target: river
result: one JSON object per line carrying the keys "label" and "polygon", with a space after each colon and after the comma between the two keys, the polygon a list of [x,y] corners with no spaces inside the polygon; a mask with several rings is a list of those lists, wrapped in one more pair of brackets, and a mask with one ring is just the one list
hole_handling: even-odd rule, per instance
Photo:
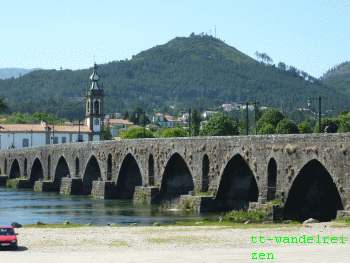
{"label": "river", "polygon": [[98,225],[117,224],[128,224],[135,223],[145,225],[151,224],[155,222],[164,223],[170,223],[177,220],[196,219],[202,218],[202,215],[198,215],[168,211],[161,212],[155,208],[136,206],[133,205],[131,200],[98,200],[84,196],[65,196],[54,193],[38,193],[28,190],[16,190],[0,187],[0,225],[8,225],[13,222],[17,222],[21,224],[34,224],[39,221],[46,223],[61,223],[65,221],[80,224],[94,224]]}

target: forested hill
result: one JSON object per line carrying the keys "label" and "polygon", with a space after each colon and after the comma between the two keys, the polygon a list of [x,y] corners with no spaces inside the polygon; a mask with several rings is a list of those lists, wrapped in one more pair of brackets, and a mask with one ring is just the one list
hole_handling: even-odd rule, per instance
{"label": "forested hill", "polygon": [[[287,67],[282,62],[278,66],[260,63],[220,40],[210,36],[192,35],[188,37],[178,37],[163,45],[157,46],[133,56],[130,60],[117,61],[106,64],[100,65],[99,70],[106,94],[106,112],[112,112],[123,111],[139,105],[148,111],[167,108],[184,109],[195,107],[201,109],[214,107],[223,103],[235,101],[258,100],[261,105],[282,106],[287,110],[306,105],[308,97],[321,95],[328,98],[326,102],[341,109],[349,102],[348,97],[339,95],[336,91],[329,88],[316,79],[291,67]],[[0,81],[0,95],[5,97],[8,101],[12,111],[22,111],[26,112],[41,111],[56,113],[67,118],[74,118],[83,116],[84,105],[83,100],[86,89],[89,85],[89,77],[91,69],[73,71],[69,70],[42,70],[32,72],[20,78]]]}
{"label": "forested hill", "polygon": [[16,78],[24,75],[29,73],[29,72],[33,71],[32,69],[14,68],[0,68],[0,79]]}
{"label": "forested hill", "polygon": [[350,96],[350,62],[344,62],[333,68],[323,75],[322,80],[325,84],[330,86],[333,87],[341,92],[343,92],[346,96]]}

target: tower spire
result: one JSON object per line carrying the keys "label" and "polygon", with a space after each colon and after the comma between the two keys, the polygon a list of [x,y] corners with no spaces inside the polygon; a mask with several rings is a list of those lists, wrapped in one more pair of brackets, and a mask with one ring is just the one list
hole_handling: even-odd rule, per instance
{"label": "tower spire", "polygon": [[100,78],[97,72],[97,68],[98,68],[96,63],[94,63],[93,70],[92,74],[90,76],[91,86],[87,93],[86,110],[86,123],[89,128],[91,132],[89,140],[92,141],[100,140],[100,137],[103,126],[104,112],[104,92],[102,87],[98,83]]}
{"label": "tower spire", "polygon": [[93,71],[90,77],[91,82],[92,81],[90,90],[99,90],[100,88],[98,84],[98,82],[100,78],[97,72],[97,65],[98,64],[94,63]]}

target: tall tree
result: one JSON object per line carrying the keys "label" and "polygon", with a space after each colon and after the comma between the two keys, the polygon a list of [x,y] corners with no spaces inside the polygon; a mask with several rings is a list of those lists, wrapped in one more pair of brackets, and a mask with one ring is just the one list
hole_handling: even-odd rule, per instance
{"label": "tall tree", "polygon": [[[268,109],[263,112],[261,117],[258,121],[257,124],[258,132],[259,134],[263,134],[267,131],[270,131],[271,129],[271,125],[275,130],[276,128],[278,123],[285,118],[283,114],[277,110],[275,109]],[[269,124],[269,128],[267,130],[266,125]],[[264,130],[264,132],[261,131]]]}
{"label": "tall tree", "polygon": [[200,131],[200,127],[201,117],[199,112],[195,109],[191,111],[190,122],[190,134],[193,136],[198,136]]}
{"label": "tall tree", "polygon": [[220,136],[237,135],[239,134],[238,125],[236,121],[235,121],[231,118],[221,113],[216,113],[218,114],[214,114],[204,126],[201,132],[201,135],[208,136]]}
{"label": "tall tree", "polygon": [[8,106],[6,102],[5,101],[4,97],[0,97],[0,112],[3,112],[7,110],[8,108]]}

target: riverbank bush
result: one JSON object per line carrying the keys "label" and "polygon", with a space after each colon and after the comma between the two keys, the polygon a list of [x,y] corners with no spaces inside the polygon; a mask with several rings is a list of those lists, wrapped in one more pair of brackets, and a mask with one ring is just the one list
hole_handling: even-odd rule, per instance
{"label": "riverbank bush", "polygon": [[235,211],[231,211],[225,214],[223,219],[231,222],[238,223],[243,223],[247,222],[252,223],[260,223],[267,220],[268,215],[266,210],[264,209],[257,209],[255,210],[247,211],[241,210]]}

